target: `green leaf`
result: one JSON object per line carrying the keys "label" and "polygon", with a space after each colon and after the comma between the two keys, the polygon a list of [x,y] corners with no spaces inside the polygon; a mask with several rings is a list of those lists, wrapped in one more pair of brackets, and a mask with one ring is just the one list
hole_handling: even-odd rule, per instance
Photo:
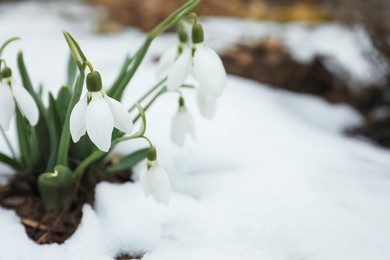
{"label": "green leaf", "polygon": [[16,108],[16,119],[17,133],[19,145],[19,149],[21,154],[23,164],[26,165],[29,160],[29,159],[31,152],[30,141],[29,143],[30,137],[30,133],[29,135],[30,130],[30,126],[19,110],[19,108]]}
{"label": "green leaf", "polygon": [[136,164],[145,159],[146,158],[146,154],[149,149],[150,148],[146,148],[137,151],[124,157],[117,163],[111,166],[107,169],[107,173],[111,174],[114,173],[128,169],[132,167]]}
{"label": "green leaf", "polygon": [[47,171],[51,171],[54,167],[56,162],[57,154],[57,149],[59,141],[61,128],[61,123],[56,107],[56,102],[54,98],[50,92],[49,94],[49,111],[48,115],[49,119],[49,123],[50,145],[50,154],[48,162],[46,169]]}
{"label": "green leaf", "polygon": [[66,31],[63,32],[65,38],[67,42],[72,55],[73,59],[81,72],[82,71],[85,69],[87,59],[86,58],[86,57],[79,46],[75,39]]}
{"label": "green leaf", "polygon": [[[39,110],[39,120],[37,124],[34,128],[33,135],[27,140],[30,140],[30,144],[38,149],[33,155],[37,157],[36,163],[40,163],[40,167],[44,167],[47,161],[47,156],[49,156],[50,150],[50,138],[47,138],[50,136],[48,123],[47,116],[47,111],[45,107],[39,94],[35,92],[32,84],[26,67],[24,62],[23,53],[20,51],[18,54],[17,61],[19,70],[22,80],[23,85],[28,92],[30,93],[37,105]],[[32,168],[38,168],[38,166],[32,165]],[[28,162],[32,162],[31,158]],[[32,139],[36,138],[36,140]]]}
{"label": "green leaf", "polygon": [[58,94],[56,102],[56,109],[61,122],[61,124],[63,124],[65,120],[66,115],[71,99],[71,93],[68,86],[62,86]]}
{"label": "green leaf", "polygon": [[191,12],[194,7],[200,3],[200,0],[190,0],[183,5],[174,12],[163,21],[154,28],[148,35],[140,49],[136,53],[133,61],[127,64],[126,72],[120,81],[117,80],[113,86],[108,90],[107,94],[111,97],[115,99],[120,101],[122,97],[124,91],[126,87],[133,77],[144,58],[151,44],[156,37],[163,32],[175,25]]}
{"label": "green leaf", "polygon": [[71,201],[76,195],[76,179],[70,169],[61,165],[55,166],[54,172],[49,172],[40,174],[38,181],[38,189],[42,199],[45,209],[49,211],[58,208]]}
{"label": "green leaf", "polygon": [[68,62],[67,77],[67,81],[68,91],[72,90],[76,81],[78,69],[77,71],[77,65],[73,59],[71,55],[70,54]]}
{"label": "green leaf", "polygon": [[19,171],[23,170],[23,166],[15,159],[11,158],[8,156],[0,152],[0,162],[1,162],[9,166],[18,171]]}

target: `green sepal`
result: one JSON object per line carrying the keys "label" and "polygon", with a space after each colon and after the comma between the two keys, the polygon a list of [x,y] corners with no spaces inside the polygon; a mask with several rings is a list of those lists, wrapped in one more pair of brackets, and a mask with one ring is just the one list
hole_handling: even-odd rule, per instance
{"label": "green sepal", "polygon": [[86,85],[89,92],[96,92],[101,91],[102,87],[102,82],[100,74],[98,71],[93,71],[89,73],[88,74],[86,78]]}
{"label": "green sepal", "polygon": [[74,198],[76,194],[76,179],[74,175],[68,167],[59,165],[55,167],[54,173],[44,173],[39,176],[38,181],[38,187],[44,207],[48,211],[59,208]]}
{"label": "green sepal", "polygon": [[185,29],[181,29],[178,34],[179,41],[182,43],[187,43],[188,41],[188,35]]}
{"label": "green sepal", "polygon": [[203,29],[201,25],[202,24],[197,23],[193,25],[192,32],[192,42],[195,44],[203,43],[204,41],[204,34]]}
{"label": "green sepal", "polygon": [[142,149],[132,153],[122,158],[118,162],[107,168],[106,172],[110,174],[114,173],[129,169],[146,158],[148,149],[150,148],[145,148],[147,149]]}
{"label": "green sepal", "polygon": [[157,158],[157,152],[155,148],[156,147],[150,147],[147,152],[146,157],[147,157],[149,161],[155,161]]}
{"label": "green sepal", "polygon": [[6,68],[2,69],[1,74],[2,78],[10,78],[12,75],[12,70],[8,67],[4,67]]}

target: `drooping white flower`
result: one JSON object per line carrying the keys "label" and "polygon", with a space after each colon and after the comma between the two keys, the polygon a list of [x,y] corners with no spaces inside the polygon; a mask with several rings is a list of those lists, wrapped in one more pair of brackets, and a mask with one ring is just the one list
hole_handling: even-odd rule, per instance
{"label": "drooping white flower", "polygon": [[191,61],[192,63],[191,51],[189,48],[185,48],[183,51],[175,61],[170,69],[168,74],[167,76],[167,80],[166,85],[169,91],[174,91],[178,89],[184,82],[188,76],[191,70]]}
{"label": "drooping white flower", "polygon": [[[96,88],[89,87],[86,95],[80,99],[73,109],[70,118],[70,131],[73,142],[78,142],[81,137],[86,133],[87,133],[92,142],[102,151],[106,152],[110,149],[112,132],[114,127],[125,133],[131,133],[133,129],[133,122],[131,116],[123,105],[116,100],[106,95],[105,91],[101,91],[101,86]],[[88,79],[87,81],[87,88],[88,86]],[[96,91],[90,91],[92,90],[98,90]]]}
{"label": "drooping white flower", "polygon": [[221,96],[223,91],[226,84],[226,72],[222,62],[220,58],[216,52],[207,46],[203,43],[199,43],[194,45],[193,70],[196,78],[204,92],[212,96],[217,97]]}
{"label": "drooping white flower", "polygon": [[185,142],[186,136],[189,134],[194,139],[196,138],[195,131],[195,127],[194,120],[189,110],[185,107],[184,102],[185,101],[181,101],[179,107],[178,111],[173,118],[171,128],[171,138],[174,143],[181,147],[183,147]]}
{"label": "drooping white flower", "polygon": [[178,51],[179,49],[179,45],[174,45],[165,50],[165,51],[161,56],[158,63],[157,68],[156,75],[158,79],[162,79],[168,75],[170,69],[179,55]]}
{"label": "drooping white flower", "polygon": [[192,63],[192,59],[191,50],[187,45],[188,36],[184,30],[179,33],[179,43],[167,49],[163,54],[160,59],[157,69],[157,74],[158,78],[162,78],[167,77],[166,85],[169,91],[174,91],[178,89],[184,82],[188,76],[191,70]]}
{"label": "drooping white flower", "polygon": [[16,104],[20,110],[22,114],[26,117],[30,124],[30,125],[34,126],[38,123],[39,117],[39,111],[37,106],[33,98],[30,94],[25,88],[13,81],[11,87],[4,81],[0,83],[0,125],[3,130],[9,129],[10,122],[12,117],[15,113]]}
{"label": "drooping white flower", "polygon": [[211,96],[216,97],[221,96],[226,84],[226,71],[220,58],[214,50],[205,45],[204,40],[203,30],[201,25],[197,23],[193,26],[192,33],[192,48],[189,48],[182,42],[170,48],[162,55],[158,68],[158,73],[162,79],[166,75],[167,79],[166,85],[169,91],[177,90],[184,82],[190,73],[192,71],[195,78],[204,92]]}
{"label": "drooping white flower", "polygon": [[148,164],[143,167],[140,172],[140,183],[142,187],[144,194],[147,196],[151,195],[156,202],[161,203],[168,205],[170,197],[171,191],[171,185],[170,180],[167,174],[163,168],[159,164],[156,159],[155,161],[149,161]]}
{"label": "drooping white flower", "polygon": [[217,105],[218,99],[204,92],[203,88],[199,88],[197,92],[197,98],[198,106],[202,116],[206,118],[210,119],[214,117],[217,109]]}

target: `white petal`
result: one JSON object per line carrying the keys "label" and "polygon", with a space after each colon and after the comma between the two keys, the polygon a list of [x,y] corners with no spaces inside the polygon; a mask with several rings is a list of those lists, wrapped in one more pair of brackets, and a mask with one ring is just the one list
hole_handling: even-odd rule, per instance
{"label": "white petal", "polygon": [[113,129],[114,123],[113,117],[110,109],[106,101],[100,92],[92,92],[92,99],[87,107],[85,120],[86,124],[86,128],[88,135],[93,143],[102,151],[106,152],[110,149],[111,141],[111,137]]}
{"label": "white petal", "polygon": [[161,79],[167,76],[169,70],[175,61],[177,57],[178,51],[178,45],[174,44],[176,45],[172,46],[165,51],[162,55],[157,66],[157,72],[156,74],[158,79]]}
{"label": "white petal", "polygon": [[72,139],[74,143],[78,142],[81,137],[86,133],[85,119],[87,107],[87,95],[84,96],[84,97],[80,99],[73,109],[70,116],[70,131]]}
{"label": "white petal", "polygon": [[11,90],[9,86],[3,83],[0,83],[0,127],[4,130],[8,130],[9,128],[10,123],[11,119],[15,112],[15,104],[13,96]]}
{"label": "white petal", "polygon": [[171,138],[174,143],[181,147],[183,147],[185,142],[186,136],[188,133],[195,139],[196,136],[195,131],[194,121],[192,116],[190,112],[187,108],[183,107],[181,107],[173,118],[171,128]]}
{"label": "white petal", "polygon": [[105,98],[111,110],[114,121],[114,126],[121,131],[128,134],[132,132],[134,127],[132,119],[130,115],[126,109],[121,103],[114,99],[106,95],[105,94]]}
{"label": "white petal", "polygon": [[187,108],[185,112],[186,114],[187,126],[187,130],[194,140],[196,139],[195,125],[194,120],[191,113]]}
{"label": "white petal", "polygon": [[183,108],[179,108],[179,110],[172,120],[171,129],[171,140],[176,144],[181,147],[183,147],[185,142],[185,138],[187,133],[187,122],[186,115]]}
{"label": "white petal", "polygon": [[145,195],[145,196],[149,196],[150,192],[149,184],[148,181],[147,177],[148,171],[146,164],[141,170],[140,173],[139,178],[140,176],[140,183],[142,188]]}
{"label": "white petal", "polygon": [[30,94],[25,88],[14,82],[13,83],[12,88],[12,92],[18,106],[21,111],[27,119],[32,126],[35,126],[38,122],[39,117],[39,113],[38,108],[33,98]]}
{"label": "white petal", "polygon": [[215,51],[207,47],[202,44],[197,44],[194,56],[194,73],[198,81],[206,93],[210,95],[215,97],[219,97],[222,93],[226,83],[226,72],[222,62],[220,58]]}
{"label": "white petal", "polygon": [[164,169],[160,167],[157,161],[154,161],[152,165],[147,174],[147,178],[150,190],[149,191],[152,196],[156,201],[156,202],[161,203],[168,205],[171,192],[171,185],[170,180]]}
{"label": "white petal", "polygon": [[217,103],[218,99],[210,95],[206,94],[204,90],[201,87],[197,92],[197,99],[199,108],[202,116],[209,119],[213,118],[216,112],[217,107]]}
{"label": "white petal", "polygon": [[191,65],[191,50],[187,47],[180,56],[179,56],[170,69],[168,74],[167,81],[166,85],[167,85],[169,91],[174,91],[178,89],[184,82],[188,76],[190,71]]}

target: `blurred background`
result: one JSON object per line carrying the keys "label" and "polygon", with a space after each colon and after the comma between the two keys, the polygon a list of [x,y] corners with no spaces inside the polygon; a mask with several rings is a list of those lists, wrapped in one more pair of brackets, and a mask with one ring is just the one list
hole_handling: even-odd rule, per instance
{"label": "blurred background", "polygon": [[[196,12],[202,16],[229,17],[236,21],[245,21],[241,28],[242,38],[231,41],[230,45],[219,50],[229,73],[252,79],[277,88],[320,96],[332,103],[347,103],[357,109],[365,119],[365,123],[345,130],[345,134],[366,138],[382,146],[390,147],[390,72],[389,68],[390,56],[390,0],[384,0],[246,0],[203,0]],[[186,1],[184,0],[76,0],[66,2],[69,11],[58,13],[71,19],[77,19],[77,10],[73,15],[69,8],[69,4],[85,5],[94,12],[89,13],[94,19],[96,33],[111,34],[118,33],[130,26],[146,32]],[[229,42],[230,25],[231,20],[227,19],[224,28],[219,27],[218,30],[226,30],[225,40]],[[12,6],[23,1],[0,0],[0,5]],[[40,1],[36,0],[29,3],[52,3],[61,1]],[[265,24],[268,29],[255,26]],[[257,28],[263,28],[261,32],[256,33]]]}

